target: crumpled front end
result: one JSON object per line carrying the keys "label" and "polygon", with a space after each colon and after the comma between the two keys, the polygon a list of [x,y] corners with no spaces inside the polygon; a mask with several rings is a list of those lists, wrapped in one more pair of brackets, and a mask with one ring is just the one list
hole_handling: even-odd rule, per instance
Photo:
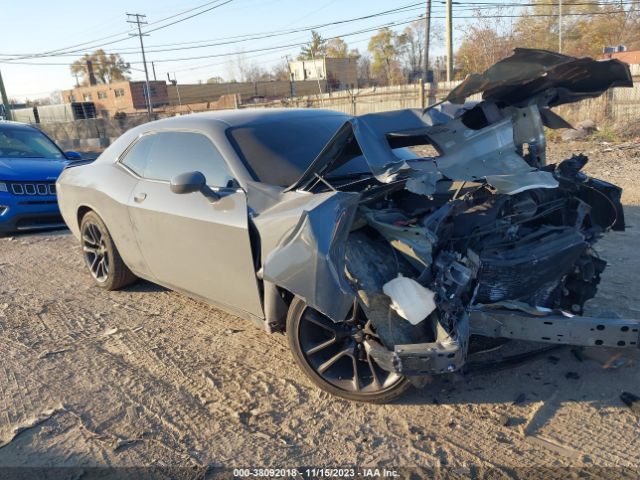
{"label": "crumpled front end", "polygon": [[[583,313],[584,303],[595,295],[606,261],[599,257],[594,246],[605,231],[624,228],[619,187],[590,178],[574,168],[586,161],[585,157],[574,157],[556,166],[544,167],[559,184],[556,188],[532,188],[513,194],[496,193],[496,189],[487,183],[442,182],[450,187],[428,197],[401,190],[362,206],[359,211],[361,228],[351,234],[351,242],[357,241],[359,248],[347,248],[346,269],[356,288],[362,305],[385,348],[369,345],[373,357],[387,368],[411,376],[455,371],[464,364],[471,334],[505,337],[505,331],[488,328],[486,317],[508,313],[526,323],[528,317],[563,316],[569,318]],[[556,319],[557,333],[535,332],[507,337],[569,344]],[[425,305],[430,294],[434,300],[433,306],[422,319],[412,314],[417,305]],[[362,253],[363,249],[375,257],[376,267],[370,267],[371,258]],[[583,344],[596,345],[597,337],[592,335],[592,341],[585,338]],[[480,315],[484,321],[481,328],[475,324]]]}
{"label": "crumpled front end", "polygon": [[[355,117],[341,128],[298,182],[289,188],[287,195],[302,192],[333,197],[327,206],[302,216],[298,227],[265,261],[265,277],[275,284],[286,282],[294,294],[305,289],[291,281],[298,271],[289,264],[282,279],[275,274],[278,256],[286,265],[289,252],[318,250],[304,276],[313,278],[324,299],[309,292],[310,305],[337,322],[343,321],[349,294],[354,297],[371,325],[361,355],[369,355],[385,370],[415,378],[458,370],[464,365],[473,335],[599,346],[637,347],[639,321],[583,318],[584,303],[594,296],[607,262],[599,257],[594,246],[606,231],[625,229],[620,188],[582,173],[588,157],[573,154],[557,165],[546,164],[544,128],[565,128],[569,125],[550,110],[551,106],[599,95],[611,87],[632,85],[629,70],[618,62],[599,62],[535,50],[519,50],[513,55],[483,74],[468,79],[449,96],[451,101],[462,101],[470,94],[484,91],[485,101],[460,105],[448,102],[423,110],[407,110]],[[365,179],[332,179],[331,171],[362,155],[373,173]],[[341,217],[339,236],[320,220]],[[339,201],[340,195],[357,194],[357,203]],[[351,291],[335,275],[343,274]],[[320,211],[333,212],[324,218]]]}

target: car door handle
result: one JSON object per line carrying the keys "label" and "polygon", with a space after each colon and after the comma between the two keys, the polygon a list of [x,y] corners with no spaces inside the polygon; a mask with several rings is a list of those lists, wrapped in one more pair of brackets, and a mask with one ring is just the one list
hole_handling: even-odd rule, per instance
{"label": "car door handle", "polygon": [[134,201],[138,203],[140,203],[144,201],[146,199],[147,195],[147,194],[142,192],[140,193],[136,193],[134,196]]}

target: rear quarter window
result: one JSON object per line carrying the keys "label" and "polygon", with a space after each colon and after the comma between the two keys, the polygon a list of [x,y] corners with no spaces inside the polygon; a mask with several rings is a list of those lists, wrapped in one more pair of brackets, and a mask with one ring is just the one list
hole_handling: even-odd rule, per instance
{"label": "rear quarter window", "polygon": [[145,135],[140,138],[125,154],[121,159],[121,163],[127,167],[139,176],[143,177],[148,161],[149,153],[155,140],[154,135]]}

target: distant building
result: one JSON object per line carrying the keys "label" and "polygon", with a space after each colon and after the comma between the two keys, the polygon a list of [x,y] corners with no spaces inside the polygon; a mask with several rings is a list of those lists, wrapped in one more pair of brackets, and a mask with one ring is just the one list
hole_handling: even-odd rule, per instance
{"label": "distant building", "polygon": [[[66,90],[61,92],[63,103],[84,102],[94,102],[98,115],[111,117],[120,112],[133,113],[146,110],[147,106],[145,91],[146,85],[144,81],[125,81],[106,84],[99,84],[77,87],[71,90]],[[153,106],[158,107],[167,105],[169,101],[166,82],[162,81],[149,81],[150,95]]]}
{"label": "distant building", "polygon": [[288,64],[292,81],[319,80],[326,80],[328,88],[332,90],[338,90],[357,87],[357,58],[336,58],[326,57],[313,60],[303,60],[293,61]]}
{"label": "distant building", "polygon": [[632,75],[636,76],[640,76],[640,50],[627,51],[626,48],[623,50],[618,47],[615,49],[619,51],[608,52],[605,48],[605,53],[599,58],[604,59],[617,59],[625,63],[629,64]]}
{"label": "distant building", "polygon": [[95,106],[93,102],[74,102],[65,104],[44,105],[13,109],[11,110],[13,119],[20,122],[31,123],[48,123],[69,122],[77,120],[95,118],[96,114]]}

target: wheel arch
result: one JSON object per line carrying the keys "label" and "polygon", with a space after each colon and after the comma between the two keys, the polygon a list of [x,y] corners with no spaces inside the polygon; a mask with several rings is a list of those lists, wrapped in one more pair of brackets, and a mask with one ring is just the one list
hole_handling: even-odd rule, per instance
{"label": "wheel arch", "polygon": [[263,281],[263,305],[265,316],[265,328],[269,333],[280,332],[286,331],[286,321],[290,306],[295,296],[291,291],[283,287],[268,281]]}
{"label": "wheel arch", "polygon": [[100,216],[93,208],[87,205],[82,205],[78,207],[76,214],[76,224],[79,231],[80,227],[83,217],[88,213],[92,211],[96,213],[99,217]]}

